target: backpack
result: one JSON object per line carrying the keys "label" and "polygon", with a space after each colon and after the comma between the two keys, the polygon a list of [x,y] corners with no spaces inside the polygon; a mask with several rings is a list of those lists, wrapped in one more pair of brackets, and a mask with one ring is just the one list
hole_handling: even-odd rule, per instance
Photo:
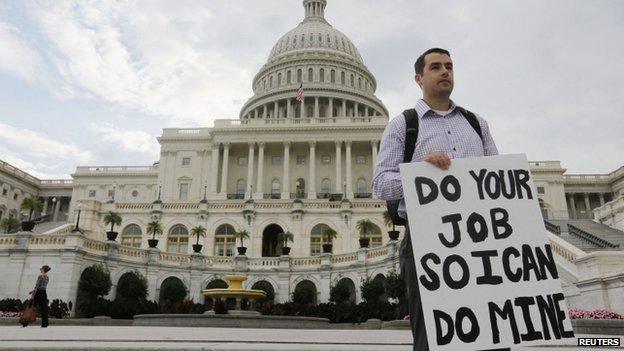
{"label": "backpack", "polygon": [[[411,108],[404,111],[403,114],[406,124],[406,135],[405,139],[403,163],[410,163],[415,149],[415,145],[417,140],[419,127],[418,115],[415,109]],[[401,199],[395,200],[387,200],[386,203],[387,210],[392,221],[393,225],[406,226],[406,220],[398,215],[398,210]],[[458,106],[457,105],[457,110],[464,116],[471,126],[477,133],[483,141],[481,127],[475,114]]]}

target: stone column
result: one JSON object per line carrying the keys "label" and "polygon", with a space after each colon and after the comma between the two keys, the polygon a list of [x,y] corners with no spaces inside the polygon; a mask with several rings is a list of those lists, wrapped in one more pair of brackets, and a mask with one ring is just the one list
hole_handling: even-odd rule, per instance
{"label": "stone column", "polygon": [[377,146],[378,141],[377,140],[373,140],[372,142],[371,140],[372,150],[372,165],[373,175],[375,169],[376,161],[378,150],[378,144]]}
{"label": "stone column", "polygon": [[61,204],[62,197],[56,197],[56,201],[54,202],[53,213],[52,221],[57,221]]}
{"label": "stone column", "polygon": [[369,107],[367,106],[365,106],[365,117],[369,117],[370,115]]}
{"label": "stone column", "polygon": [[301,118],[306,118],[305,105],[305,98],[302,98],[302,99],[300,103],[300,114]]}
{"label": "stone column", "polygon": [[289,191],[290,189],[289,183],[290,175],[289,171],[290,169],[289,163],[290,159],[290,141],[285,141],[284,144],[283,167],[282,191],[281,198],[284,199],[289,199],[290,197]]}
{"label": "stone column", "polygon": [[221,190],[221,195],[223,198],[227,198],[227,190],[228,192],[227,185],[228,176],[229,162],[229,149],[230,143],[224,143],[223,159],[222,163],[222,167]]}
{"label": "stone column", "polygon": [[570,218],[573,219],[577,219],[578,217],[575,204],[574,193],[570,193],[569,196],[569,200],[570,208],[572,212],[570,215]]}
{"label": "stone column", "polygon": [[253,181],[253,175],[254,155],[254,151],[255,143],[253,142],[249,142],[248,163],[247,183],[247,188],[245,194],[246,194],[245,198],[247,199],[251,198],[252,187]]}
{"label": "stone column", "polygon": [[326,114],[327,117],[332,118],[334,117],[333,112],[333,98],[329,98],[328,111]]}
{"label": "stone column", "polygon": [[262,118],[267,118],[267,104],[263,104],[262,106],[263,110],[262,114]]}
{"label": "stone column", "polygon": [[315,118],[319,118],[319,99],[320,98],[316,97],[314,99],[314,116]]}
{"label": "stone column", "polygon": [[315,166],[316,162],[315,151],[315,146],[316,142],[312,140],[309,144],[309,167],[308,188],[307,192],[308,196],[308,199],[316,199],[316,185],[315,176],[316,170]]}
{"label": "stone column", "polygon": [[287,101],[286,110],[286,116],[287,118],[291,118],[292,117],[291,106],[291,99],[289,98],[285,101]]}
{"label": "stone column", "polygon": [[346,161],[346,192],[345,196],[350,199],[354,198],[353,197],[352,184],[352,171],[351,154],[351,150],[352,142],[350,141],[345,141],[346,151],[346,157],[345,155]]}
{"label": "stone column", "polygon": [[212,143],[212,155],[211,160],[212,164],[210,172],[211,172],[211,176],[210,191],[213,196],[216,196],[217,192],[217,187],[218,183],[217,176],[218,178],[219,155],[219,143]]}
{"label": "stone column", "polygon": [[593,213],[591,209],[591,206],[589,198],[589,193],[584,193],[584,199],[586,212],[587,218],[592,219],[593,219]]}
{"label": "stone column", "polygon": [[346,101],[344,98],[342,101],[342,108],[341,115],[342,117],[346,117]]}
{"label": "stone column", "polygon": [[48,215],[48,202],[49,198],[47,197],[43,197],[43,207],[42,214]]}
{"label": "stone column", "polygon": [[258,154],[258,165],[257,178],[256,193],[253,198],[262,199],[263,197],[263,186],[264,178],[263,180],[264,160],[264,152],[265,142],[258,142],[259,149]]}
{"label": "stone column", "polygon": [[274,103],[274,111],[273,118],[277,118],[279,117],[278,110],[278,103],[277,99]]}
{"label": "stone column", "polygon": [[604,206],[605,202],[604,197],[604,193],[599,193],[599,198],[601,207],[602,206]]}
{"label": "stone column", "polygon": [[359,112],[358,105],[359,105],[356,101],[354,104],[354,117],[358,117],[359,116]]}
{"label": "stone column", "polygon": [[336,171],[335,188],[334,193],[341,193],[343,192],[342,188],[341,173],[341,146],[342,142],[338,140],[335,144],[335,159]]}

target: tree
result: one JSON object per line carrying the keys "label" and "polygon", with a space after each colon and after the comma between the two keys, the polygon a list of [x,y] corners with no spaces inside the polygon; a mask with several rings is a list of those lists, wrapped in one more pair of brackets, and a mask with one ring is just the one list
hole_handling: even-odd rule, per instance
{"label": "tree", "polygon": [[323,241],[327,243],[332,243],[332,240],[337,238],[338,234],[333,228],[329,227],[326,227],[328,228],[324,230],[322,234]]}
{"label": "tree", "polygon": [[362,284],[360,288],[362,299],[370,303],[378,301],[384,293],[384,289],[383,280],[379,279],[371,279],[369,278],[362,282]]}
{"label": "tree", "polygon": [[107,225],[111,224],[111,229],[109,230],[113,233],[114,225],[121,225],[122,221],[122,217],[118,214],[114,212],[110,211],[104,216],[104,224]]}
{"label": "tree", "polygon": [[18,230],[19,230],[20,224],[19,220],[11,216],[5,218],[0,221],[0,228],[6,232],[4,233],[12,233]]}
{"label": "tree", "polygon": [[159,220],[155,220],[153,221],[148,223],[147,228],[147,232],[151,232],[153,234],[153,238],[151,239],[155,239],[156,234],[162,234],[163,232],[162,226]]}
{"label": "tree", "polygon": [[282,232],[278,234],[278,240],[283,243],[283,247],[287,247],[288,246],[288,242],[294,242],[294,234],[288,231],[284,232]]}
{"label": "tree", "polygon": [[174,304],[178,302],[183,301],[187,294],[186,286],[184,284],[180,279],[173,277],[169,277],[163,281],[160,290],[159,302],[165,312],[172,312]]}
{"label": "tree", "polygon": [[241,243],[241,246],[239,247],[244,247],[244,243],[243,240],[249,238],[249,233],[245,230],[241,230],[243,231],[237,232],[234,234],[236,239],[239,239]]}
{"label": "tree", "polygon": [[110,291],[112,284],[109,270],[104,266],[100,264],[96,264],[86,268],[82,273],[78,285],[78,291],[76,303],[76,308],[79,316],[85,316],[89,318],[98,315],[110,315],[110,301],[102,299],[102,296],[107,295]]}
{"label": "tree", "polygon": [[371,233],[376,229],[376,225],[369,219],[362,219],[356,222],[356,229],[358,230],[360,235],[362,238],[366,238],[367,234]]}
{"label": "tree", "polygon": [[40,212],[43,208],[43,203],[38,199],[34,197],[26,197],[28,198],[24,198],[21,204],[20,208],[25,211],[29,211],[28,221],[32,221],[32,216],[35,211]]}
{"label": "tree", "polygon": [[138,270],[133,270],[122,275],[118,282],[117,287],[116,298],[125,298],[135,300],[146,299],[148,294],[148,289],[147,280]]}
{"label": "tree", "polygon": [[338,304],[347,303],[351,296],[351,291],[346,280],[340,280],[335,285],[330,288],[330,301]]}
{"label": "tree", "polygon": [[200,236],[204,238],[207,230],[203,226],[199,225],[191,229],[191,235],[196,236],[197,240],[195,245],[199,245],[199,240]]}
{"label": "tree", "polygon": [[389,228],[392,227],[392,230],[395,231],[395,226],[392,220],[388,211],[386,211],[383,213],[383,217],[384,223],[388,229]]}

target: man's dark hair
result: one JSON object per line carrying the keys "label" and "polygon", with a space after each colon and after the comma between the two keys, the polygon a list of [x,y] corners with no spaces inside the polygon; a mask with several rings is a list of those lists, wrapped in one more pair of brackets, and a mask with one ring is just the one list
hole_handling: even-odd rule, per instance
{"label": "man's dark hair", "polygon": [[425,65],[425,56],[431,53],[435,53],[444,54],[450,57],[450,53],[447,50],[439,48],[431,48],[423,53],[423,54],[419,56],[414,65],[416,75],[417,74],[423,74]]}
{"label": "man's dark hair", "polygon": [[44,265],[41,267],[44,272],[46,273],[50,271],[51,269],[48,265]]}

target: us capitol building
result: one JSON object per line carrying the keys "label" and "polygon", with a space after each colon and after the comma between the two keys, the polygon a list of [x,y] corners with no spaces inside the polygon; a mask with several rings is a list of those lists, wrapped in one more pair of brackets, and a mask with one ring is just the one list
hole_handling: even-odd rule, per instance
{"label": "us capitol building", "polygon": [[[70,180],[40,180],[6,163],[0,162],[0,217],[19,216],[19,205],[24,197],[36,196],[45,202],[40,221],[34,231],[0,235],[0,271],[6,284],[0,285],[0,298],[26,297],[42,263],[52,266],[49,297],[75,302],[78,282],[83,269],[97,262],[110,268],[113,285],[109,299],[115,296],[116,285],[123,274],[136,269],[148,278],[149,299],[157,300],[164,279],[179,279],[187,286],[189,298],[202,303],[201,290],[227,273],[240,272],[248,275],[247,287],[262,285],[274,290],[276,302],[288,301],[297,285],[316,290],[318,302],[328,301],[330,286],[345,278],[351,286],[354,300],[360,301],[359,286],[364,279],[378,277],[398,268],[397,241],[390,241],[383,219],[385,202],[372,197],[371,182],[380,139],[389,118],[387,108],[375,95],[377,84],[352,41],[324,20],[326,0],[304,0],[305,18],[275,43],[266,62],[252,81],[254,95],[243,105],[238,119],[216,120],[212,128],[164,129],[158,140],[161,146],[160,159],[151,166],[111,167],[78,167]],[[624,313],[624,231],[624,167],[604,175],[566,175],[559,161],[530,162],[549,236],[569,305],[587,309],[604,308]],[[103,217],[111,210],[123,217],[117,242],[107,241]],[[375,224],[369,248],[360,248],[356,222],[368,218]],[[147,223],[159,219],[164,229],[156,249],[147,248]],[[206,237],[200,237],[201,253],[193,253],[190,229],[201,224],[207,229]],[[237,255],[234,232],[248,230],[247,255]],[[278,233],[288,231],[294,233],[290,256],[282,255]],[[322,253],[323,234],[329,227],[338,233],[331,253]],[[294,100],[301,83],[305,91],[302,102]],[[82,233],[72,231],[79,212]]]}

